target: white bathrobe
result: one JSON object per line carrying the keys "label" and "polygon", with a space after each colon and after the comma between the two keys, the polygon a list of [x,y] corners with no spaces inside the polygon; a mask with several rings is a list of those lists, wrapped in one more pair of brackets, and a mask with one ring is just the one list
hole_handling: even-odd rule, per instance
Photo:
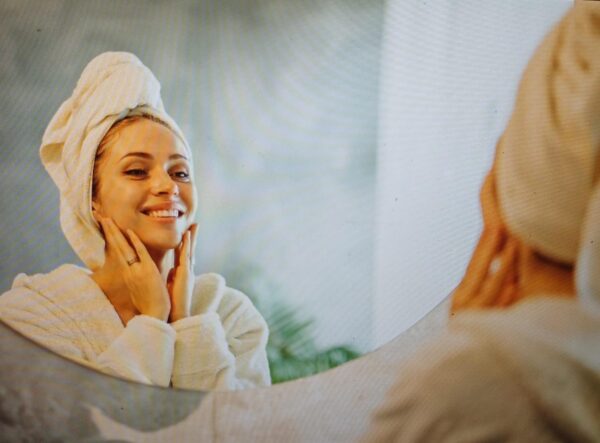
{"label": "white bathrobe", "polygon": [[[47,274],[17,275],[11,290],[0,296],[0,319],[28,337],[59,354],[107,373],[143,383],[181,388],[208,390],[233,390],[271,384],[265,348],[268,337],[268,328],[262,317],[245,294],[226,286],[224,278],[216,274],[203,274],[195,279],[191,316],[170,324],[148,316],[137,315],[124,326],[113,306],[90,276],[90,271],[73,265],[64,265]],[[221,299],[215,312],[206,312],[206,308],[214,298]]]}
{"label": "white bathrobe", "polygon": [[522,302],[511,308],[460,313],[450,321],[448,333],[412,357],[399,371],[399,377],[374,415],[370,430],[364,437],[363,443],[406,442],[562,442],[567,441],[600,442],[600,320],[589,313],[575,299],[539,296]]}
{"label": "white bathrobe", "polygon": [[577,297],[556,297],[545,294],[525,299],[509,309],[493,309],[459,313],[451,319],[445,335],[413,357],[399,372],[398,379],[374,415],[371,428],[364,438],[364,442],[551,442],[557,441],[600,442],[600,240],[600,182],[597,178],[600,152],[600,2],[577,0],[574,6],[546,37],[525,70],[512,116],[497,148],[496,176],[503,219],[511,232],[543,255],[576,266]]}

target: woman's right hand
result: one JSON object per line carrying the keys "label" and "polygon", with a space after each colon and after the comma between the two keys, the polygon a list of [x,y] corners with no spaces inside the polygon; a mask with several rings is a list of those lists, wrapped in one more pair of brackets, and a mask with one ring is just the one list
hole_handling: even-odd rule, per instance
{"label": "woman's right hand", "polygon": [[[111,218],[97,217],[103,231],[106,244],[105,261],[103,266],[95,272],[105,284],[100,284],[101,288],[110,300],[122,299],[127,294],[132,305],[141,314],[150,316],[164,321],[168,319],[171,307],[169,295],[166,285],[156,265],[138,236],[131,229],[126,230],[131,243],[132,248],[121,231]],[[132,263],[132,259],[138,259]]]}

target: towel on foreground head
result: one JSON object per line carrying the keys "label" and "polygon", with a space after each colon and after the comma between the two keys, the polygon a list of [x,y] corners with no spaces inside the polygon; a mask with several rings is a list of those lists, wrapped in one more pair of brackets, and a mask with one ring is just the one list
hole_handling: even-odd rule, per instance
{"label": "towel on foreground head", "polygon": [[71,96],[59,108],[44,133],[40,150],[40,156],[43,164],[60,191],[60,221],[62,229],[71,246],[83,262],[91,269],[101,266],[104,261],[104,242],[91,211],[91,186],[94,160],[98,145],[114,123],[129,115],[142,112],[153,115],[164,121],[183,141],[190,155],[191,151],[181,130],[165,111],[160,94],[160,84],[154,75],[135,55],[124,52],[106,52],[96,57],[86,66]]}
{"label": "towel on foreground head", "polygon": [[598,188],[600,137],[600,2],[577,1],[574,10],[565,17],[545,39],[534,55],[523,75],[513,113],[501,142],[502,147],[497,154],[497,188],[502,215],[511,232],[546,256],[567,264],[577,263],[577,278],[578,294],[584,303],[600,311],[600,203],[600,192]]}

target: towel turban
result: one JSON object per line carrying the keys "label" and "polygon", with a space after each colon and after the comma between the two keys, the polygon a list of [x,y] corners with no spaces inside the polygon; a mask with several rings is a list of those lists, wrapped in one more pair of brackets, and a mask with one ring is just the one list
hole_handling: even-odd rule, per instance
{"label": "towel turban", "polygon": [[596,306],[600,306],[600,193],[598,186],[600,135],[600,2],[577,1],[571,13],[565,16],[545,39],[526,68],[520,86],[514,110],[497,153],[497,190],[502,213],[509,230],[544,255],[557,261],[569,264],[577,263],[577,286],[582,298]]}
{"label": "towel turban", "polygon": [[104,263],[104,241],[91,212],[91,190],[94,161],[98,145],[113,124],[129,115],[146,113],[163,120],[183,142],[191,157],[191,151],[183,134],[177,125],[165,111],[160,94],[160,84],[151,71],[134,55],[126,52],[106,52],[94,58],[84,69],[71,96],[62,104],[51,120],[44,133],[40,150],[41,161],[60,191],[60,224],[66,238],[80,259],[92,270]]}

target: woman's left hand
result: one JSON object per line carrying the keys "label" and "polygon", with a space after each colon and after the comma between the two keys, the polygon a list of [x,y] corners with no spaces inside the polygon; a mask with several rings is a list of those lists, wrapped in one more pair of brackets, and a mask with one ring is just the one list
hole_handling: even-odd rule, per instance
{"label": "woman's left hand", "polygon": [[192,224],[184,234],[181,242],[175,250],[175,263],[174,268],[170,270],[167,280],[167,287],[171,300],[171,309],[169,317],[169,322],[174,322],[178,320],[189,316],[195,279],[193,268],[193,259],[196,240],[197,224]]}

